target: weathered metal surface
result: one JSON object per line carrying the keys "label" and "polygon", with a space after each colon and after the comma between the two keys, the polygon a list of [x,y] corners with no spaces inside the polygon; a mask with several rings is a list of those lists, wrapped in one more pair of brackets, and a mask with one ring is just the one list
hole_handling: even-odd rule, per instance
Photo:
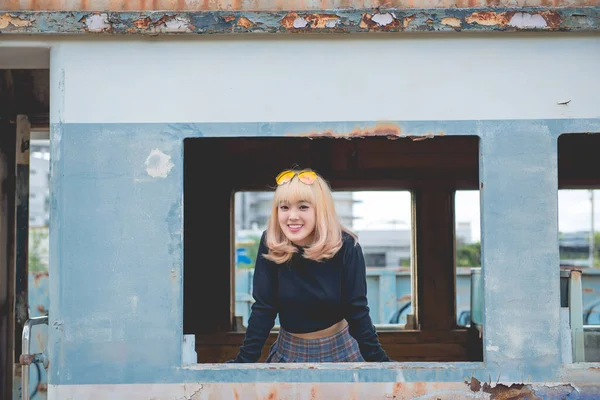
{"label": "weathered metal surface", "polygon": [[576,7],[600,5],[600,1],[596,0],[517,0],[513,1],[507,0],[365,0],[293,0],[289,1],[269,0],[155,0],[131,0],[125,1],[111,0],[5,0],[0,8],[8,10],[78,11],[191,11],[240,10],[255,11],[260,10],[267,11],[286,10],[359,9],[385,7],[398,8],[462,8],[485,7],[534,7],[538,6],[547,7]]}
{"label": "weathered metal surface", "polygon": [[594,5],[589,7],[541,8],[528,7],[468,8],[442,8],[438,9],[398,8],[342,9],[304,11],[297,9],[293,11],[232,11],[226,10],[167,12],[169,11],[136,12],[98,11],[0,11],[0,34],[136,34],[140,35],[189,34],[279,33],[352,33],[375,32],[443,32],[478,31],[598,31],[600,26],[600,6]]}
{"label": "weathered metal surface", "polygon": [[[500,382],[481,382],[475,378],[465,378],[464,382],[408,382],[374,383],[363,382],[345,383],[242,383],[220,384],[195,382],[187,384],[152,384],[152,399],[218,400],[222,399],[299,400],[322,400],[337,399],[360,400],[402,400],[406,399],[439,400],[488,399],[494,400],[541,399],[597,399],[600,392],[600,385],[572,385],[568,383],[522,383]],[[149,395],[148,385],[68,385],[66,386],[51,386],[50,391],[54,398],[90,398],[97,399],[113,397],[117,392],[120,397],[132,400],[147,399]]]}

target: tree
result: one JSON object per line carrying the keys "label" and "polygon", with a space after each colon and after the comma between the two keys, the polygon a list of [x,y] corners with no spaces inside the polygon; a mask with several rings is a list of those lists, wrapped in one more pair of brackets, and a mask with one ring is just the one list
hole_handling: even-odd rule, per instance
{"label": "tree", "polygon": [[29,272],[44,272],[48,270],[48,266],[44,261],[47,255],[47,250],[46,246],[48,237],[47,229],[43,228],[35,228],[29,230],[29,239],[28,262],[28,268]]}
{"label": "tree", "polygon": [[469,244],[458,242],[456,248],[456,266],[465,267],[481,267],[481,246],[480,242]]}

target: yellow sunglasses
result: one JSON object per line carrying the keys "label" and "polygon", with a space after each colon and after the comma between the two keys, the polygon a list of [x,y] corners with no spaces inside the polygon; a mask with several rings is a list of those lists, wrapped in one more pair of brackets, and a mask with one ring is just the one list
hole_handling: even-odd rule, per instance
{"label": "yellow sunglasses", "polygon": [[285,170],[276,176],[276,181],[277,185],[281,185],[289,182],[296,176],[298,176],[298,179],[303,183],[308,185],[312,185],[316,180],[317,176],[315,172],[311,170],[306,169],[301,171],[289,170]]}

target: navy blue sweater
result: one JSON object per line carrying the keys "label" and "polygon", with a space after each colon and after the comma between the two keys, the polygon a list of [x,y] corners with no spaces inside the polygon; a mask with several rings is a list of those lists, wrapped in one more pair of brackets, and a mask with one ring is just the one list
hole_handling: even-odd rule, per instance
{"label": "navy blue sweater", "polygon": [[234,362],[248,363],[258,361],[260,354],[278,313],[281,326],[290,333],[304,333],[317,331],[327,328],[345,318],[349,324],[349,332],[358,342],[361,354],[366,361],[390,361],[380,344],[369,314],[369,308],[367,302],[366,269],[362,249],[349,234],[343,232],[343,246],[333,258],[320,262],[307,259],[303,257],[301,250],[287,263],[277,264],[262,257],[268,252],[263,233],[258,251],[253,282],[253,295],[255,302],[252,307],[244,342]]}

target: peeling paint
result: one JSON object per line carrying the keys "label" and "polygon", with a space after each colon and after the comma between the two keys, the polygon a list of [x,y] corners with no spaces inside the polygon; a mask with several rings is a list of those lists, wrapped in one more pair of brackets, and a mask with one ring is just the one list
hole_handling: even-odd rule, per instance
{"label": "peeling paint", "polygon": [[541,15],[537,14],[519,13],[515,13],[511,18],[507,25],[519,28],[532,28],[537,29],[546,28],[548,25],[545,19]]}
{"label": "peeling paint", "polygon": [[312,132],[293,134],[288,134],[285,136],[295,136],[306,137],[310,139],[323,138],[350,139],[354,138],[377,137],[386,137],[390,139],[408,138],[414,141],[426,140],[438,136],[445,136],[444,132],[428,132],[420,134],[403,133],[401,128],[399,126],[392,123],[379,123],[373,127],[361,128],[357,127],[349,132],[338,132],[331,130],[327,130],[319,132]]}
{"label": "peeling paint", "polygon": [[390,13],[386,13],[384,14],[374,14],[371,19],[374,22],[381,26],[386,26],[394,22],[395,18]]}
{"label": "peeling paint", "polygon": [[503,12],[499,13],[492,11],[477,11],[479,12],[474,12],[465,18],[465,21],[470,24],[476,24],[485,26],[506,25],[509,20],[507,13]]}
{"label": "peeling paint", "polygon": [[453,17],[445,17],[447,18],[442,18],[441,22],[444,26],[445,25],[451,26],[455,28],[460,28],[462,24],[461,20],[457,18]]}
{"label": "peeling paint", "polygon": [[314,14],[300,15],[295,12],[290,12],[280,20],[283,27],[289,30],[298,29],[303,29],[307,28],[312,29],[336,28],[341,19],[336,14]]}
{"label": "peeling paint", "polygon": [[189,18],[182,17],[178,16],[165,15],[150,27],[150,31],[158,33],[188,33],[193,31],[190,28],[190,22]]}
{"label": "peeling paint", "polygon": [[297,17],[293,22],[293,28],[304,28],[308,25],[308,21],[305,19],[301,17]]}
{"label": "peeling paint", "polygon": [[109,21],[108,13],[96,13],[89,15],[82,18],[79,21],[85,24],[87,31],[97,33],[104,32],[108,32],[112,30],[112,25]]}
{"label": "peeling paint", "polygon": [[577,8],[524,7],[502,8],[463,8],[411,9],[407,8],[387,9],[335,9],[304,11],[300,9],[284,11],[236,11],[226,10],[169,13],[156,11],[148,12],[122,12],[116,11],[88,12],[34,11],[18,11],[0,16],[0,33],[17,34],[84,34],[88,32],[110,34],[145,34],[149,35],[166,34],[270,33],[307,32],[358,33],[375,31],[402,32],[444,31],[448,32],[477,31],[530,30],[591,32],[600,30],[600,5]]}
{"label": "peeling paint", "polygon": [[410,24],[415,18],[414,14],[409,16],[407,16],[404,18],[403,25],[404,29],[408,28]]}
{"label": "peeling paint", "polygon": [[365,13],[362,17],[361,21],[359,26],[363,29],[376,30],[394,30],[399,28],[401,24],[397,17],[390,13],[383,13],[385,14],[377,13],[373,14]]}
{"label": "peeling paint", "polygon": [[145,162],[147,172],[149,176],[154,177],[166,178],[174,165],[171,161],[171,156],[165,154],[157,149],[153,149]]}
{"label": "peeling paint", "polygon": [[25,19],[21,17],[15,17],[7,13],[0,15],[0,29],[5,29],[10,26],[15,27],[28,27],[32,25],[32,21]]}
{"label": "peeling paint", "polygon": [[237,23],[237,26],[248,29],[253,27],[255,24],[247,18],[245,17],[240,17]]}
{"label": "peeling paint", "polygon": [[337,15],[333,14],[311,14],[305,18],[311,23],[312,28],[322,29],[325,28],[334,28],[340,23],[340,19]]}

